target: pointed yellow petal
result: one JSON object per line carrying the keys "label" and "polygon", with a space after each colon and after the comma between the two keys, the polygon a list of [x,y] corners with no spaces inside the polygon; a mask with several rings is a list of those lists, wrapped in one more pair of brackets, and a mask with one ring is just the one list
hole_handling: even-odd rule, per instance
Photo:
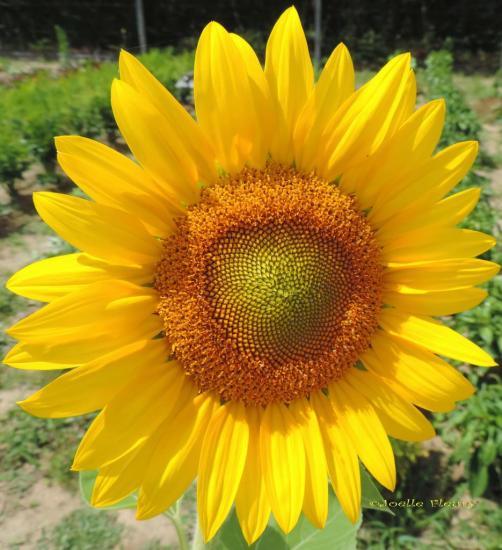
{"label": "pointed yellow petal", "polygon": [[265,74],[269,83],[273,103],[276,109],[279,127],[277,133],[277,138],[272,145],[272,156],[276,161],[288,164],[292,159],[291,140],[297,120],[313,88],[314,78],[312,64],[305,35],[297,12],[294,7],[289,7],[280,17],[274,26],[267,43],[266,51]]}
{"label": "pointed yellow petal", "polygon": [[331,402],[336,416],[339,420],[344,431],[349,434],[352,442],[361,460],[372,475],[383,485],[390,490],[394,490],[396,479],[395,465],[393,451],[385,431],[372,405],[359,391],[355,391],[347,382],[342,379],[334,382],[329,386],[329,398]]}
{"label": "pointed yellow petal", "polygon": [[143,287],[139,287],[123,281],[105,281],[95,283],[58,299],[18,322],[6,332],[16,339],[28,340],[30,344],[42,344],[55,339],[75,342],[89,337],[88,331],[92,331],[94,338],[104,334],[120,334],[123,329],[143,322],[153,315],[158,301],[158,295],[154,289]]}
{"label": "pointed yellow petal", "polygon": [[127,384],[143,369],[147,371],[151,365],[164,362],[168,352],[166,344],[161,340],[149,340],[131,344],[86,365],[72,370],[60,376],[25,400],[18,403],[24,410],[35,416],[50,418],[57,418],[82,415],[102,408]]}
{"label": "pointed yellow petal", "polygon": [[406,218],[399,216],[394,217],[378,231],[378,238],[380,243],[386,243],[395,239],[399,240],[402,234],[419,229],[440,226],[455,226],[465,218],[474,208],[479,200],[480,192],[480,188],[471,188],[450,196],[427,209],[422,209],[413,216],[409,212]]}
{"label": "pointed yellow petal", "polygon": [[361,358],[366,368],[386,382],[405,399],[425,409],[441,412],[453,409],[455,401],[465,399],[472,395],[474,391],[473,385],[453,367],[427,350],[421,349],[396,337],[392,337],[380,330],[372,337],[371,347]]}
{"label": "pointed yellow petal", "polygon": [[437,316],[438,315],[449,315],[468,310],[476,306],[484,300],[488,294],[486,290],[478,288],[465,288],[446,291],[428,291],[412,293],[402,293],[391,291],[384,292],[383,299],[384,303],[394,306],[400,310],[416,314]]}
{"label": "pointed yellow petal", "polygon": [[[265,162],[267,150],[264,141],[264,127],[260,122],[260,88],[254,93],[255,81],[248,73],[246,61],[249,61],[249,52],[241,53],[243,48],[222,26],[215,22],[211,22],[206,26],[201,34],[196,51],[194,73],[194,93],[197,118],[201,127],[214,145],[218,160],[225,170],[232,172],[240,170],[246,162],[261,168]],[[255,79],[260,77],[255,65],[250,68]],[[265,87],[261,87],[262,94]]]}
{"label": "pointed yellow petal", "polygon": [[198,182],[201,178],[198,167],[187,149],[187,145],[181,140],[178,134],[179,129],[168,122],[145,96],[138,93],[135,88],[120,80],[114,80],[112,85],[111,98],[113,113],[122,134],[135,157],[142,166],[158,183],[162,188],[163,194],[169,198],[169,202],[175,207],[179,208],[180,204],[190,204],[198,201],[200,192]]}
{"label": "pointed yellow petal", "polygon": [[267,526],[271,510],[266,493],[260,454],[259,440],[261,417],[261,408],[255,407],[248,407],[246,411],[247,420],[249,425],[249,438],[246,462],[237,494],[235,499],[237,516],[246,542],[250,545],[259,538]]}
{"label": "pointed yellow petal", "polygon": [[459,289],[482,283],[491,278],[498,273],[500,266],[492,262],[479,259],[460,259],[443,260],[428,262],[398,263],[387,266],[385,277],[385,288],[404,294],[409,293],[413,294],[418,290],[431,290],[435,291]]}
{"label": "pointed yellow petal", "polygon": [[170,128],[176,129],[178,138],[186,149],[187,153],[196,164],[202,180],[208,182],[213,181],[216,176],[214,157],[214,152],[211,145],[201,129],[188,112],[177,100],[146,68],[137,58],[122,49],[119,59],[120,78],[136,90],[140,94],[149,100],[166,120]]}
{"label": "pointed yellow petal", "polygon": [[391,190],[391,194],[386,201],[382,201],[379,208],[375,208],[370,212],[368,217],[375,226],[379,226],[396,215],[407,217],[410,212],[414,213],[430,206],[446,195],[467,173],[471,167],[476,157],[478,149],[477,142],[469,141],[455,144],[441,151],[432,158],[403,177],[397,190]]}
{"label": "pointed yellow petal", "polygon": [[311,401],[317,416],[319,425],[323,440],[325,453],[330,479],[339,502],[345,514],[354,524],[358,519],[361,512],[361,490],[360,469],[357,454],[351,443],[349,434],[344,432],[329,400],[320,392],[314,392],[311,396]]}
{"label": "pointed yellow petal", "polygon": [[[444,99],[436,99],[422,106],[416,111],[404,122],[390,139],[383,145],[380,153],[374,157],[378,165],[378,172],[372,184],[378,191],[378,197],[373,208],[378,209],[380,202],[385,202],[402,186],[401,181],[405,181],[406,175],[420,168],[426,160],[430,159],[439,141],[444,124],[446,107]],[[406,158],[408,162],[398,162],[401,158]]]}
{"label": "pointed yellow petal", "polygon": [[79,160],[89,168],[98,172],[86,174],[82,171],[70,168],[78,176],[73,179],[79,186],[82,179],[82,190],[91,196],[95,201],[112,206],[119,206],[122,192],[151,196],[162,197],[162,189],[139,165],[126,156],[107,146],[92,139],[76,135],[64,135],[55,137],[55,144],[57,152],[62,154],[69,160]]}
{"label": "pointed yellow petal", "polygon": [[382,258],[385,263],[443,260],[466,257],[474,257],[492,248],[496,243],[495,239],[491,236],[480,232],[464,229],[445,227],[428,227],[401,234],[398,238],[384,244]]}
{"label": "pointed yellow petal", "polygon": [[417,86],[416,77],[414,71],[410,69],[408,75],[402,100],[396,113],[396,128],[400,128],[405,122],[415,111],[417,95]]}
{"label": "pointed yellow petal", "polygon": [[153,266],[120,266],[107,264],[91,256],[80,253],[71,254],[44,259],[31,264],[18,271],[8,280],[5,286],[12,292],[31,299],[48,302],[74,291],[79,290],[88,284],[109,279],[122,279],[138,285],[146,283],[153,280]]}
{"label": "pointed yellow petal", "polygon": [[355,165],[377,151],[387,138],[396,131],[400,118],[400,107],[406,94],[410,69],[410,54],[402,54],[389,62],[373,79],[357,92],[352,103],[344,113],[342,108],[326,125],[324,132],[327,141],[324,146],[327,168],[321,169],[323,177],[331,181],[350,167]]}
{"label": "pointed yellow petal", "polygon": [[58,370],[79,367],[91,361],[99,360],[104,355],[111,354],[128,345],[152,338],[160,333],[163,328],[158,316],[150,315],[147,319],[139,323],[133,318],[129,319],[129,326],[122,325],[122,332],[117,334],[113,323],[105,326],[100,327],[99,333],[95,330],[91,331],[86,329],[82,335],[75,340],[60,339],[57,331],[47,340],[34,343],[20,343],[11,348],[3,361],[11,367],[26,370]]}
{"label": "pointed yellow petal", "polygon": [[161,244],[149,234],[143,224],[133,215],[114,208],[79,198],[57,193],[45,192],[36,192],[33,196],[36,209],[42,219],[64,239],[77,248],[92,255],[97,256],[113,263],[135,265],[151,264],[159,260],[162,249]]}
{"label": "pointed yellow petal", "polygon": [[157,442],[158,430],[150,436],[144,446],[136,450],[121,457],[115,461],[104,466],[100,469],[95,481],[91,498],[91,504],[96,507],[101,507],[112,506],[128,496],[139,487],[147,471],[150,459]]}
{"label": "pointed yellow petal", "polygon": [[315,143],[315,138],[309,136],[312,127],[321,128],[326,121],[330,119],[346,99],[354,92],[355,80],[355,74],[350,54],[344,44],[339,44],[334,50],[326,63],[321,74],[300,115],[294,131],[294,143],[296,164],[299,168],[303,168],[302,159],[304,155],[311,156],[305,151],[306,147],[317,149],[319,144]]}
{"label": "pointed yellow petal", "polygon": [[[56,137],[56,146],[59,150],[57,157],[61,167],[71,180],[75,182],[86,194],[98,203],[117,208],[126,212],[133,212],[142,222],[153,235],[166,236],[172,232],[174,226],[171,218],[175,214],[175,210],[169,211],[169,204],[155,189],[156,185],[152,185],[152,189],[142,190],[138,184],[136,170],[143,172],[142,179],[147,181],[151,179],[131,160],[107,147],[96,142],[75,136]],[[76,150],[76,153],[66,153],[65,150]],[[127,180],[124,173],[129,175]]]}
{"label": "pointed yellow petal", "polygon": [[395,309],[388,308],[383,310],[380,319],[380,325],[391,335],[428,349],[433,352],[450,358],[480,366],[496,366],[494,360],[484,351],[475,344],[440,322],[428,317],[408,314]]}
{"label": "pointed yellow petal", "polygon": [[116,459],[122,455],[144,445],[147,438],[165,419],[173,416],[185,398],[193,393],[193,384],[187,380],[182,368],[175,361],[168,363],[165,359],[158,363],[152,364],[113,397],[102,411],[104,424],[100,432],[83,439],[76,453],[73,465],[73,469],[95,469]]}
{"label": "pointed yellow petal", "polygon": [[249,43],[239,35],[230,32],[230,37],[237,48],[238,49],[245,66],[248,76],[251,81],[251,87],[254,87],[259,90],[263,98],[270,101],[268,84],[262,67],[257,55]]}
{"label": "pointed yellow petal", "polygon": [[148,519],[164,511],[177,501],[186,490],[197,474],[200,452],[205,431],[210,424],[213,413],[219,405],[219,400],[209,394],[202,394],[186,400],[184,406],[174,418],[170,419],[162,425],[161,434],[139,492],[137,519]]}
{"label": "pointed yellow petal", "polygon": [[245,465],[249,438],[249,428],[244,405],[239,402],[229,402],[217,410],[208,426],[201,449],[197,490],[197,505],[202,533],[206,542],[214,536],[226,517],[234,501]]}
{"label": "pointed yellow petal", "polygon": [[435,434],[433,426],[415,407],[395,393],[376,376],[371,373],[353,368],[346,372],[344,379],[351,385],[353,389],[362,393],[374,407],[387,433],[393,437],[408,441],[420,441],[432,438]]}
{"label": "pointed yellow petal", "polygon": [[324,528],[328,512],[328,498],[327,467],[321,434],[315,412],[306,399],[299,399],[290,404],[290,409],[296,420],[300,423],[306,452],[306,481],[303,511],[311,523],[320,529]]}
{"label": "pointed yellow petal", "polygon": [[296,524],[303,505],[305,486],[305,451],[300,424],[296,422],[291,413],[285,405],[273,403],[267,406],[261,423],[260,440],[260,450],[267,493],[274,515],[281,529],[286,533],[290,532]]}
{"label": "pointed yellow petal", "polygon": [[[342,188],[347,192],[355,192],[362,206],[366,208],[371,206],[376,211],[391,198],[412,173],[420,169],[425,161],[429,159],[439,140],[444,123],[445,107],[444,100],[435,100],[423,106],[410,116],[368,161],[344,173],[341,182]],[[406,162],[401,162],[402,158],[406,158]]]}

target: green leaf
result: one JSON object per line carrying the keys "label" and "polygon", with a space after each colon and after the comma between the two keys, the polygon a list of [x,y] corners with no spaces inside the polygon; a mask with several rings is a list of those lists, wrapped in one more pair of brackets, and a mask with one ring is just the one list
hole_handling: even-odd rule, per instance
{"label": "green leaf", "polygon": [[392,515],[395,515],[393,511],[388,507],[385,500],[376,486],[371,477],[363,466],[361,465],[360,471],[361,475],[362,504],[363,508],[373,509],[386,512]]}
{"label": "green leaf", "polygon": [[502,352],[502,336],[499,336],[497,339],[497,345],[500,352]]}
{"label": "green leaf", "polygon": [[492,328],[489,326],[484,326],[479,329],[479,333],[482,339],[489,345],[493,342],[493,341],[494,336]]}
{"label": "green leaf", "polygon": [[489,439],[480,447],[479,452],[479,459],[480,463],[484,466],[488,466],[495,460],[497,453],[497,447],[494,440]]}
{"label": "green leaf", "polygon": [[482,495],[486,489],[488,484],[488,469],[486,466],[482,466],[478,471],[471,472],[469,482],[469,488],[470,492],[473,497],[478,497]]}
{"label": "green leaf", "polygon": [[282,532],[277,528],[269,525],[258,541],[249,547],[243,536],[234,508],[231,513],[215,537],[205,547],[210,550],[288,550],[289,548]]}
{"label": "green leaf", "polygon": [[[98,471],[84,471],[79,473],[79,480],[80,492],[84,500],[91,506],[91,497]],[[101,508],[99,509],[114,510],[129,508],[136,508],[137,503],[137,499],[135,495],[130,495],[121,501],[111,506]]]}
{"label": "green leaf", "polygon": [[329,492],[329,510],[327,522],[323,529],[316,528],[302,515],[293,531],[286,536],[278,527],[273,519],[259,540],[249,547],[243,537],[234,509],[216,536],[206,547],[211,550],[345,550],[356,550],[356,535],[361,523],[361,518],[354,524],[346,517],[332,491]]}

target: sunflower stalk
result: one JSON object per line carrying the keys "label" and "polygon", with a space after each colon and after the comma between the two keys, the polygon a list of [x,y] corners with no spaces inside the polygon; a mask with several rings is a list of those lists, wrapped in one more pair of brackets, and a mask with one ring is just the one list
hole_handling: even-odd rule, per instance
{"label": "sunflower stalk", "polygon": [[191,547],[191,550],[204,550],[206,547],[202,536],[202,532],[199,525],[198,518],[196,515],[195,525]]}
{"label": "sunflower stalk", "polygon": [[189,546],[187,536],[185,530],[183,526],[181,515],[181,499],[179,499],[174,507],[165,512],[165,514],[170,520],[175,528],[178,539],[179,545],[180,550],[189,550]]}

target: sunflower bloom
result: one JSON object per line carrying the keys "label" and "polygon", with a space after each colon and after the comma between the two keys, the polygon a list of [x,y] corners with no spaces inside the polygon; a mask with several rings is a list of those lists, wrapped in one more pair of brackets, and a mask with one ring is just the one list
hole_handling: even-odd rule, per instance
{"label": "sunflower bloom", "polygon": [[91,200],[47,192],[35,193],[35,208],[46,223],[81,252],[39,261],[14,274],[7,287],[23,296],[49,303],[8,330],[18,341],[4,361],[18,369],[69,369],[19,405],[33,415],[54,418],[98,412],[76,452],[73,470],[99,470],[92,497],[94,506],[109,506],[137,490],[137,517],[144,520],[167,510],[197,478],[198,515],[205,540],[212,539],[234,504],[245,539],[252,544],[264,530],[272,513],[284,533],[294,528],[301,512],[316,526],[323,527],[328,513],[328,478],[346,515],[355,523],[361,512],[360,462],[386,488],[394,490],[397,475],[389,436],[413,442],[433,437],[434,429],[418,408],[446,412],[475,389],[444,357],[481,366],[495,365],[483,350],[435,318],[472,308],[487,296],[478,286],[498,272],[497,264],[475,258],[495,245],[492,236],[455,227],[477,204],[479,188],[448,194],[472,167],[478,144],[469,140],[435,152],[444,121],[445,103],[438,99],[415,109],[416,87],[409,54],[398,55],[362,88],[354,90],[354,68],[343,43],[334,50],[316,83],[298,12],[291,7],[279,18],[268,40],[264,69],[248,43],[212,21],[203,31],[196,50],[194,84],[196,121],[131,54],[120,53],[120,79],[112,84],[112,108],[118,125],[137,162],[89,139],[73,136],[57,137],[58,160],[67,174]]}

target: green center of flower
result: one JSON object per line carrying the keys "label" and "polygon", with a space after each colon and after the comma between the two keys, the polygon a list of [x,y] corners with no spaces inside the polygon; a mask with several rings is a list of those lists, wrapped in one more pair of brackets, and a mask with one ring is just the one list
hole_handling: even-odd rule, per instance
{"label": "green center of flower", "polygon": [[238,350],[265,358],[272,364],[279,365],[289,360],[315,357],[327,346],[335,334],[339,309],[344,300],[344,288],[348,282],[344,270],[344,260],[340,256],[336,241],[325,239],[311,229],[297,225],[283,224],[267,226],[246,231],[238,230],[229,231],[224,237],[215,242],[210,251],[211,258],[207,272],[207,293],[214,312],[213,317],[235,341]]}
{"label": "green center of flower", "polygon": [[246,169],[236,175],[223,178],[201,194],[201,200],[177,220],[177,231],[164,242],[164,254],[157,267],[155,284],[160,296],[158,312],[163,321],[166,336],[178,361],[200,390],[217,392],[222,398],[262,405],[276,401],[289,402],[324,387],[353,365],[368,346],[375,328],[381,304],[382,268],[379,261],[380,251],[370,226],[353,199],[314,175],[301,174],[293,169],[271,165],[262,170]]}

